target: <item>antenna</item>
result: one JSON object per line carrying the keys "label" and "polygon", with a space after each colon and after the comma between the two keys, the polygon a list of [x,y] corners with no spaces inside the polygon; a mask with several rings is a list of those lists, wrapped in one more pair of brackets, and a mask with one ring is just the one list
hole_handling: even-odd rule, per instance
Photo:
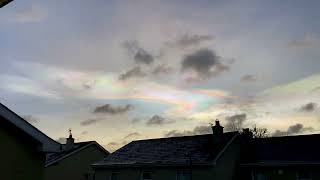
{"label": "antenna", "polygon": [[72,137],[72,129],[70,128],[68,129],[69,133],[69,137]]}

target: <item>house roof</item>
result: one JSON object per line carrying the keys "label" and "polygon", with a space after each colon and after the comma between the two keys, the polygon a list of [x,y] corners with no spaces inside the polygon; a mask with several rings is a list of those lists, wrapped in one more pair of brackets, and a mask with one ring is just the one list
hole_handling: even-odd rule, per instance
{"label": "house roof", "polygon": [[249,156],[244,157],[243,160],[242,166],[283,166],[302,165],[311,164],[309,165],[320,164],[320,134],[313,134],[311,135],[288,136],[280,137],[274,137],[266,138],[254,139],[249,147]]}
{"label": "house roof", "polygon": [[212,165],[228,145],[234,139],[238,133],[234,132],[224,133],[219,141],[214,142],[213,134],[190,136],[176,137],[144,140],[134,141],[121,148],[110,155],[102,161],[93,164],[93,167],[97,168],[102,167],[122,167],[127,166],[131,167],[138,166],[187,166],[190,164],[188,154],[190,155],[193,165]]}
{"label": "house roof", "polygon": [[36,147],[39,151],[41,149],[42,143],[21,129],[16,126],[12,123],[0,115],[0,131],[6,131],[12,137],[17,137],[17,140],[18,138],[20,142],[18,143],[24,143],[24,145]]}
{"label": "house roof", "polygon": [[4,6],[13,1],[14,0],[0,0],[0,8],[4,7]]}
{"label": "house roof", "polygon": [[[95,141],[86,141],[88,142],[84,142],[74,143],[74,147],[68,151],[62,150],[60,152],[54,153],[48,153],[46,156],[46,160],[45,167],[48,167],[70,156],[90,146],[94,145],[96,146],[107,155],[110,153]],[[66,145],[65,144],[61,144],[61,149],[65,149],[62,147]]]}
{"label": "house roof", "polygon": [[18,128],[20,129],[38,141],[42,143],[42,146],[41,151],[50,152],[56,152],[60,150],[60,143],[59,143],[52,139],[42,132],[29,123],[14,112],[7,107],[0,103],[0,116],[4,117],[7,120]]}

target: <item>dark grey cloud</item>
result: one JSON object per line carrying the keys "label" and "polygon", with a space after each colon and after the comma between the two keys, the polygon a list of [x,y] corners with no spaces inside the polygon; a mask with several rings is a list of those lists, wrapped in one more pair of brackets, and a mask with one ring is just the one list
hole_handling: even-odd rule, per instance
{"label": "dark grey cloud", "polygon": [[228,131],[238,131],[242,129],[243,127],[244,122],[247,120],[247,115],[244,113],[240,113],[242,114],[238,114],[226,117],[225,119],[226,121],[225,130]]}
{"label": "dark grey cloud", "polygon": [[119,79],[120,80],[124,81],[132,78],[138,78],[145,77],[146,75],[146,73],[142,71],[141,67],[133,67],[133,68],[127,71],[122,74],[120,74]]}
{"label": "dark grey cloud", "polygon": [[290,125],[286,131],[276,130],[273,134],[272,136],[285,136],[297,134],[309,131],[313,131],[314,129],[311,127],[304,127],[303,124],[298,123],[296,124],[291,126]]}
{"label": "dark grey cloud", "polygon": [[132,138],[136,137],[141,136],[141,134],[137,132],[132,132],[134,133],[130,133],[123,138],[124,139]]}
{"label": "dark grey cloud", "polygon": [[145,50],[141,48],[139,48],[139,49],[135,55],[134,58],[135,62],[139,64],[144,64],[149,65],[153,63],[154,61],[154,57],[149,53]]}
{"label": "dark grey cloud", "polygon": [[199,35],[195,34],[191,35],[189,34],[185,34],[178,39],[175,41],[166,43],[170,46],[173,46],[183,48],[185,48],[193,46],[197,46],[201,44],[202,42],[206,42],[214,40],[214,36],[208,35]]}
{"label": "dark grey cloud", "polygon": [[94,109],[93,113],[102,113],[114,115],[118,114],[122,114],[132,110],[134,108],[133,106],[129,104],[125,105],[116,106],[109,104],[104,104],[106,105],[98,106]]}
{"label": "dark grey cloud", "polygon": [[214,51],[207,49],[200,49],[193,53],[185,56],[181,64],[181,70],[182,72],[186,72],[191,71],[197,74],[197,79],[202,80],[210,78],[211,76],[215,76],[221,73],[221,72],[229,70],[229,66],[226,65],[221,63],[221,59],[219,56],[218,57]]}
{"label": "dark grey cloud", "polygon": [[23,116],[22,117],[22,118],[31,124],[34,124],[39,122],[39,119],[34,116],[30,115],[25,115]]}
{"label": "dark grey cloud", "polygon": [[138,64],[150,65],[151,64],[154,62],[154,56],[146,50],[140,46],[139,42],[135,40],[131,40],[133,41],[125,41],[123,44],[123,46],[127,51],[130,57],[134,56],[133,57],[134,61]]}
{"label": "dark grey cloud", "polygon": [[126,51],[127,49],[127,52],[130,56],[136,54],[137,51],[141,48],[138,41],[136,40],[126,40],[128,41],[124,41],[123,46]]}
{"label": "dark grey cloud", "polygon": [[258,77],[257,79],[257,76],[250,74],[248,74],[241,77],[241,79],[242,82],[253,82],[257,81]]}
{"label": "dark grey cloud", "polygon": [[183,131],[173,130],[166,133],[165,133],[164,137],[171,137],[188,136],[195,135],[208,134],[212,133],[212,130],[210,126],[209,125],[207,126],[199,126],[195,127],[192,131]]}
{"label": "dark grey cloud", "polygon": [[316,104],[318,103],[309,102],[311,103],[308,103],[304,105],[300,108],[300,111],[305,112],[312,112],[316,110],[318,105]]}
{"label": "dark grey cloud", "polygon": [[165,118],[158,115],[155,115],[150,118],[146,123],[146,124],[150,126],[155,125],[161,125],[173,122]]}
{"label": "dark grey cloud", "polygon": [[81,122],[80,123],[81,126],[85,126],[97,123],[99,120],[97,119],[88,119],[86,120],[85,120]]}

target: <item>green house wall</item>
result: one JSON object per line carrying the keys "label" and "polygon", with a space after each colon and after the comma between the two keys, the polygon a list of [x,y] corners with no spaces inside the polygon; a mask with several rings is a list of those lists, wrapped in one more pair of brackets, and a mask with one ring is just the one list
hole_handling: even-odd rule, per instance
{"label": "green house wall", "polygon": [[[208,166],[198,166],[192,167],[192,172],[193,180],[211,180],[215,179],[224,180],[235,180],[235,172],[237,171],[237,167],[239,158],[240,148],[238,140],[234,140],[228,147],[220,157],[216,165]],[[152,180],[176,180],[177,172],[179,170],[188,169],[188,167],[183,168],[179,167],[163,167],[159,168],[156,167],[152,168],[124,168],[118,169],[96,168],[95,171],[95,180],[111,180],[111,176],[112,172],[118,173],[118,180],[141,180],[141,176],[142,172],[147,171],[152,173]]]}
{"label": "green house wall", "polygon": [[92,145],[56,163],[51,165],[45,169],[45,180],[87,180],[86,175],[91,172],[91,167],[89,166],[95,162],[102,160],[106,155],[104,151],[103,151],[95,145]]}
{"label": "green house wall", "polygon": [[12,128],[12,125],[7,126],[4,118],[0,117],[0,123],[1,121],[0,130],[0,142],[1,146],[0,151],[0,157],[1,161],[0,166],[0,180],[43,180],[44,168],[44,164],[45,156],[38,151],[38,144],[21,132],[21,130],[16,128]]}

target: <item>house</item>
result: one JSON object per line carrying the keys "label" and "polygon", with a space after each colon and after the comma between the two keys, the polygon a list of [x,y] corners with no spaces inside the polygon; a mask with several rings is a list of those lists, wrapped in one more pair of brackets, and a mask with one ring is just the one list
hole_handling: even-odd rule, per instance
{"label": "house", "polygon": [[239,163],[240,151],[240,140],[238,132],[223,133],[223,128],[217,120],[215,126],[212,126],[212,134],[189,136],[153,139],[134,141],[116,151],[103,160],[92,165],[95,176],[95,180],[191,180],[189,179],[198,180],[212,179],[227,180],[236,179],[235,175],[236,169]]}
{"label": "house", "polygon": [[66,140],[66,144],[61,144],[61,151],[54,153],[48,153],[45,166],[45,180],[71,180],[69,179],[84,180],[89,179],[91,175],[91,169],[90,165],[95,162],[103,159],[110,153],[97,143],[98,142],[92,141],[75,143],[70,130],[70,135]]}
{"label": "house", "polygon": [[48,152],[54,152],[58,150],[60,146],[59,144],[44,134],[8,108],[0,103],[0,141],[1,145],[0,152],[1,166],[0,164],[1,174],[1,180],[16,180],[25,179],[42,180],[44,175],[45,153]]}
{"label": "house", "polygon": [[320,180],[320,134],[314,134],[312,135],[286,136],[280,137],[276,137],[253,139],[247,145],[246,151],[243,155],[241,165],[242,179],[259,180]]}
{"label": "house", "polygon": [[13,1],[14,0],[0,0],[0,8],[1,8]]}
{"label": "house", "polygon": [[1,180],[17,180],[24,179],[29,180],[58,179],[62,180],[69,179],[85,180],[90,172],[90,164],[105,158],[109,153],[95,141],[74,143],[74,139],[71,134],[71,132],[66,144],[61,144],[52,139],[33,126],[18,115],[2,104],[0,102],[0,144],[1,142],[0,155],[1,163],[0,167],[1,171]]}

